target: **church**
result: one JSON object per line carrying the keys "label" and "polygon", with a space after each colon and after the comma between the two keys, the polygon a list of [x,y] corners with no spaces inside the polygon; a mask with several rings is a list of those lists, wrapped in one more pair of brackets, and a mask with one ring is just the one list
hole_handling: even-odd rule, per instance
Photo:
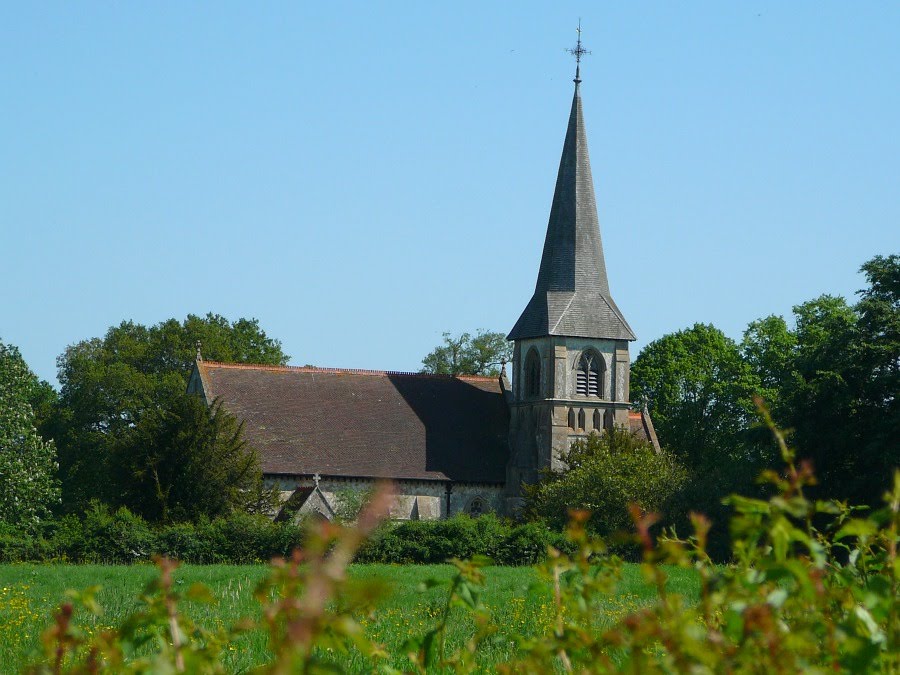
{"label": "church", "polygon": [[218,363],[197,358],[187,388],[210,403],[217,399],[244,424],[245,439],[257,450],[266,484],[279,488],[283,499],[277,520],[310,516],[334,519],[348,495],[365,493],[379,480],[393,480],[396,494],[391,513],[393,519],[439,519],[459,513],[514,513],[520,502],[521,484],[534,482],[543,468],[560,469],[572,441],[621,425],[659,447],[647,410],[632,410],[629,399],[629,343],[636,337],[610,294],[600,233],[580,93],[580,56],[584,53],[579,39],[574,92],[537,280],[533,295],[507,337],[514,343],[511,384],[504,367],[499,378],[362,370]]}

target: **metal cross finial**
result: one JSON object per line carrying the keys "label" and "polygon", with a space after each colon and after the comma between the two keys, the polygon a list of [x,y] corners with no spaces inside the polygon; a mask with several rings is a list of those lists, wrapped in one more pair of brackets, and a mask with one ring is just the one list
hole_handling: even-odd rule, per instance
{"label": "metal cross finial", "polygon": [[313,475],[313,480],[316,488],[318,488],[321,477],[318,472]]}
{"label": "metal cross finial", "polygon": [[576,30],[578,36],[576,45],[574,48],[566,50],[571,54],[575,56],[576,60],[576,73],[574,81],[577,85],[581,83],[580,74],[580,63],[582,56],[591,54],[591,52],[583,48],[581,38],[581,19],[579,18],[578,26]]}

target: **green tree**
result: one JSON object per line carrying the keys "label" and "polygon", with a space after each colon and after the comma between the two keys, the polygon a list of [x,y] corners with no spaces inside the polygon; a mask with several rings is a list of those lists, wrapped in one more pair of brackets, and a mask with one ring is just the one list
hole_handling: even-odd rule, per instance
{"label": "green tree", "polygon": [[112,483],[119,492],[114,501],[149,520],[162,522],[194,520],[202,516],[213,517],[226,515],[235,510],[259,512],[272,505],[272,495],[264,489],[257,455],[242,437],[242,425],[217,402],[209,406],[198,396],[179,392],[164,407],[148,411],[131,430],[115,441],[110,459]]}
{"label": "green tree", "polygon": [[857,371],[852,380],[858,385],[861,415],[860,424],[866,431],[860,451],[868,460],[876,483],[858,487],[853,496],[858,500],[864,492],[869,503],[888,486],[888,480],[892,469],[900,466],[900,370],[900,255],[877,256],[863,265],[861,269],[868,281],[868,287],[859,292],[860,298],[855,307],[858,316],[856,360]]}
{"label": "green tree", "polygon": [[797,348],[797,338],[795,332],[791,331],[783,317],[773,315],[751,322],[745,332],[740,346],[742,357],[759,383],[759,393],[773,411],[781,410],[781,394],[791,385],[791,380],[795,376],[794,365]]}
{"label": "green tree", "polygon": [[52,441],[45,441],[36,430],[33,402],[43,400],[50,386],[38,380],[25,363],[16,347],[0,342],[0,521],[23,527],[33,526],[49,515],[51,510],[59,501],[60,492],[57,477],[56,452]]}
{"label": "green tree", "polygon": [[900,255],[877,256],[861,266],[868,282],[855,306],[840,297],[826,295],[794,306],[792,328],[783,317],[770,316],[749,324],[738,351],[728,339],[707,326],[669,335],[649,345],[636,360],[632,373],[634,395],[648,398],[659,436],[696,474],[690,485],[700,487],[694,507],[716,513],[715,504],[703,505],[702,500],[722,493],[714,485],[718,481],[724,489],[748,492],[750,487],[729,479],[755,475],[771,454],[763,432],[756,427],[749,394],[759,393],[767,402],[777,423],[792,432],[792,439],[800,456],[813,462],[819,483],[815,490],[819,498],[836,498],[874,505],[888,486],[888,475],[900,462],[900,357]]}
{"label": "green tree", "polygon": [[64,506],[70,510],[82,510],[92,498],[115,503],[121,491],[111,477],[110,461],[117,444],[142,422],[144,416],[167,408],[185,389],[198,342],[202,344],[204,359],[282,365],[288,360],[277,340],[268,337],[255,320],[240,319],[232,323],[220,315],[209,314],[204,317],[190,315],[182,322],[172,319],[150,327],[127,321],[110,328],[104,337],[85,340],[70,346],[58,360],[61,389],[53,420],[47,430],[56,439],[61,467]]}
{"label": "green tree", "polygon": [[628,510],[629,504],[636,503],[646,511],[665,511],[684,483],[687,473],[671,453],[665,451],[657,452],[650,443],[637,437],[623,428],[617,427],[611,431],[601,434],[592,433],[586,439],[574,442],[566,458],[567,468],[559,472],[545,471],[539,482],[525,488],[526,510],[530,517],[542,519],[560,529],[568,522],[570,509],[583,509],[591,512],[589,523],[593,531],[604,536],[628,528],[631,522]]}
{"label": "green tree", "polygon": [[684,517],[691,510],[705,512],[714,522],[712,546],[715,552],[725,554],[729,537],[725,527],[729,515],[721,500],[732,491],[756,494],[753,478],[774,459],[775,453],[769,436],[758,428],[753,396],[762,389],[760,379],[744,359],[737,344],[712,325],[697,324],[691,328],[668,335],[647,345],[635,361],[632,370],[632,392],[635,400],[647,402],[661,444],[670,450],[687,469],[689,476],[678,498],[676,525],[682,530],[687,524]]}
{"label": "green tree", "polygon": [[437,374],[462,375],[478,375],[495,376],[499,375],[501,363],[511,360],[512,348],[503,333],[480,330],[473,336],[466,332],[454,338],[449,332],[443,333],[443,344],[437,347],[424,358],[422,372]]}
{"label": "green tree", "polygon": [[647,401],[661,443],[667,447],[684,463],[691,468],[707,467],[745,458],[744,433],[756,421],[752,397],[760,389],[760,383],[742,357],[737,344],[712,325],[697,324],[692,327],[663,337],[647,345],[635,360],[631,372],[632,393],[633,401]]}
{"label": "green tree", "polygon": [[793,431],[793,438],[800,456],[813,461],[820,484],[819,490],[834,494],[843,490],[840,484],[852,479],[846,472],[853,470],[851,459],[854,452],[850,451],[862,429],[854,428],[853,419],[859,412],[852,380],[857,315],[844,298],[824,295],[793,307],[797,345],[790,377],[786,379],[774,411],[777,421]]}
{"label": "green tree", "polygon": [[842,298],[827,295],[794,307],[797,347],[792,374],[782,394],[785,404],[776,411],[776,421],[794,430],[794,440],[799,456],[813,460],[819,482],[817,496],[850,500],[874,505],[887,487],[891,469],[900,465],[900,396],[900,255],[876,256],[861,267],[869,285],[859,292],[860,300],[852,307]]}

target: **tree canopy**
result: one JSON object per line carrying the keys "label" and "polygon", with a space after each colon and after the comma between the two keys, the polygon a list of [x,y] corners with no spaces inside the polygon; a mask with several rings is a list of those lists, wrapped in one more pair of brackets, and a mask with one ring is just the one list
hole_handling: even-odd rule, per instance
{"label": "tree canopy", "polygon": [[753,419],[753,394],[758,391],[759,383],[748,364],[743,361],[737,344],[712,325],[697,324],[692,327],[663,337],[648,344],[634,362],[631,373],[633,399],[646,402],[653,414],[653,421],[658,434],[672,452],[688,466],[695,467],[714,464],[743,455],[743,433]]}
{"label": "tree canopy", "polygon": [[119,443],[141,425],[145,415],[165,410],[184,392],[199,341],[205,358],[211,360],[284,365],[288,360],[278,341],[267,336],[256,320],[241,319],[231,322],[220,315],[208,314],[204,317],[190,315],[182,321],[171,319],[149,327],[129,321],[110,328],[103,337],[84,340],[68,347],[58,360],[60,392],[53,419],[47,423],[45,431],[56,439],[60,457],[64,505],[70,509],[80,509],[96,497],[116,505],[118,486],[111,480],[109,463]]}
{"label": "tree canopy", "polygon": [[51,510],[59,501],[60,494],[57,476],[56,452],[52,441],[45,441],[36,430],[33,404],[46,401],[49,385],[38,380],[25,363],[16,347],[0,342],[0,521],[23,527],[33,526],[49,515]]}
{"label": "tree canopy", "polygon": [[770,316],[750,323],[739,346],[713,327],[700,325],[666,336],[648,345],[636,359],[632,371],[632,389],[635,400],[647,399],[661,443],[670,448],[695,475],[690,482],[699,491],[689,502],[693,508],[701,508],[704,499],[716,502],[725,491],[748,491],[748,483],[773,456],[766,432],[760,433],[751,401],[753,394],[765,399],[777,424],[790,431],[799,457],[813,461],[819,485],[813,490],[820,497],[876,504],[887,487],[891,469],[900,465],[900,337],[900,255],[877,256],[861,266],[867,282],[854,306],[843,298],[827,295],[794,306],[791,323],[779,316]]}
{"label": "tree canopy", "polygon": [[826,295],[794,307],[796,344],[773,413],[778,423],[793,430],[793,438],[799,456],[812,460],[819,481],[818,496],[844,499],[875,505],[887,487],[891,470],[900,465],[900,350],[900,255],[876,256],[861,267],[868,285],[858,292],[859,301],[851,307],[844,299]]}
{"label": "tree canopy", "polygon": [[165,522],[195,520],[201,516],[212,517],[228,515],[233,510],[258,512],[272,505],[271,495],[264,490],[257,455],[242,437],[242,425],[216,401],[210,407],[198,396],[181,392],[163,407],[148,411],[134,427],[113,442],[110,460],[110,476],[117,492],[113,500],[149,520]]}
{"label": "tree canopy", "polygon": [[507,341],[504,333],[480,330],[473,336],[466,332],[454,338],[449,332],[443,333],[443,344],[438,346],[424,358],[422,372],[436,374],[463,375],[499,376],[501,363],[511,360],[512,345]]}

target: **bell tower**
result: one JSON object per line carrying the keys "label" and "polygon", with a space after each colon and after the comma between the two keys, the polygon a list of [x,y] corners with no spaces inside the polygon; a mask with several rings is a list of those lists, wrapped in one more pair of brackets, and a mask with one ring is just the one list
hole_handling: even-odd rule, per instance
{"label": "bell tower", "polygon": [[629,342],[636,338],[610,294],[599,227],[580,93],[580,59],[587,52],[582,46],[579,26],[577,46],[570,51],[576,58],[575,89],[534,294],[507,337],[514,343],[510,430],[510,459],[507,469],[507,488],[510,499],[518,497],[521,484],[534,482],[542,468],[560,469],[572,440],[629,423]]}

